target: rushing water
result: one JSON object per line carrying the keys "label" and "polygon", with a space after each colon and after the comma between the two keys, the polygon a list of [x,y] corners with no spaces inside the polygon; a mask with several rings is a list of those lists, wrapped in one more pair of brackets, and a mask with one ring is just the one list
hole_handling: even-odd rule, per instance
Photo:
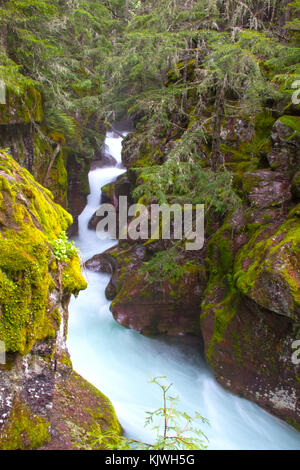
{"label": "rushing water", "polygon": [[[205,363],[195,351],[159,340],[145,337],[132,330],[128,330],[115,322],[109,309],[110,303],[106,298],[104,292],[109,279],[108,275],[86,271],[85,275],[88,282],[88,288],[70,302],[70,311],[68,345],[75,370],[97,387],[111,399],[126,435],[137,439],[150,441],[155,438],[150,428],[144,426],[146,412],[161,407],[161,392],[155,384],[149,384],[150,377],[167,376],[168,382],[172,382],[171,395],[179,397],[180,408],[193,416],[195,410],[209,420],[210,425],[201,425],[209,440],[208,449],[300,449],[300,433],[266,412],[255,404],[232,395],[219,386]],[[79,236],[74,240],[85,260],[112,247],[117,242],[107,239],[99,240],[94,231],[88,230],[87,223],[99,205],[101,194],[101,187],[117,178],[124,170],[115,167],[96,169],[89,173],[90,191],[87,206],[79,218]],[[109,132],[106,139],[106,143],[112,156],[121,163],[121,138]]]}

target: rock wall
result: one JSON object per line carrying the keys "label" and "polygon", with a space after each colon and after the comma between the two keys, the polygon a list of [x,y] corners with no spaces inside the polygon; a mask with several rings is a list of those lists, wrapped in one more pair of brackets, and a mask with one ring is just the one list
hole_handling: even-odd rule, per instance
{"label": "rock wall", "polygon": [[[75,149],[71,148],[61,131],[50,131],[45,124],[41,93],[30,86],[22,95],[18,96],[7,93],[6,104],[0,104],[0,147],[8,149],[17,162],[31,173],[37,181],[53,193],[55,201],[72,214],[74,222],[69,229],[69,234],[74,236],[77,232],[77,218],[86,205],[86,199],[89,192],[88,174],[90,167],[90,160],[83,156],[80,160],[75,155]],[[53,155],[55,155],[54,162],[50,168]],[[79,125],[86,126],[82,121]]]}
{"label": "rock wall", "polygon": [[[100,258],[91,259],[91,267],[112,272],[112,279],[107,289],[108,298],[113,299],[111,310],[116,320],[126,327],[133,328],[145,334],[167,334],[203,338],[206,357],[220,383],[231,391],[257,403],[269,411],[297,427],[300,423],[299,379],[300,366],[292,363],[292,343],[300,336],[300,277],[299,252],[300,218],[299,179],[300,157],[299,149],[300,119],[297,115],[283,115],[279,117],[264,111],[251,119],[239,118],[223,119],[221,131],[221,159],[228,170],[232,171],[234,186],[242,201],[241,207],[224,218],[211,214],[206,222],[205,245],[201,251],[193,255],[186,253],[183,263],[194,268],[182,275],[180,281],[171,278],[155,284],[149,282],[139,268],[156,254],[168,248],[159,242],[139,241],[120,242],[119,247],[111,249]],[[131,193],[140,182],[135,168],[162,164],[181,135],[170,135],[161,128],[160,135],[147,142],[142,133],[137,132],[124,139],[123,162],[128,169],[129,187],[122,194]],[[211,168],[209,144],[199,146],[204,168]],[[120,184],[105,188],[108,200],[113,201],[115,195],[120,193]],[[181,123],[182,133],[195,123],[191,106],[187,111],[191,114],[189,122]],[[91,227],[96,226],[97,219],[91,220]],[[208,140],[212,129],[207,128]]]}
{"label": "rock wall", "polygon": [[57,133],[49,133],[43,124],[44,113],[43,112],[42,97],[38,91],[31,87],[18,97],[9,93],[6,99],[6,104],[0,104],[0,147],[9,149],[10,153],[20,165],[30,171],[36,180],[51,190],[55,198],[55,201],[66,208],[67,206],[67,198],[68,178],[66,169],[67,153],[65,149],[61,147],[46,181],[46,176],[48,167],[57,145],[63,142],[63,136]]}
{"label": "rock wall", "polygon": [[[60,262],[54,255],[51,243],[72,223],[72,217],[60,206],[54,202],[52,193],[38,184],[27,170],[23,168],[5,151],[0,151],[0,340],[5,344],[6,360],[0,367],[0,449],[34,449],[47,444],[66,448],[87,447],[87,432],[97,428],[99,432],[109,428],[119,432],[120,428],[112,406],[106,398],[74,373],[66,345],[68,322],[68,306],[71,295],[77,295],[79,291],[86,288],[86,283],[81,273],[80,259],[76,254]],[[81,445],[78,437],[85,434]],[[72,411],[75,405],[78,412]]]}

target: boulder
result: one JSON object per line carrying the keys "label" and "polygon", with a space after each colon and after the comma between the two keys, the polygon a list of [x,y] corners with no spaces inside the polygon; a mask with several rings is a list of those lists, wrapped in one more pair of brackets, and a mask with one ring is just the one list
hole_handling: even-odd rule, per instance
{"label": "boulder", "polygon": [[180,279],[171,279],[149,283],[147,274],[140,269],[143,263],[149,256],[150,251],[143,243],[131,244],[127,242],[111,249],[101,255],[97,255],[87,262],[86,267],[112,273],[112,278],[106,290],[107,297],[112,300],[111,310],[116,321],[127,328],[134,329],[145,335],[156,335],[165,334],[171,336],[191,336],[200,340],[201,336],[199,322],[199,305],[205,285],[205,271],[202,265],[186,264],[184,276]]}
{"label": "boulder", "polygon": [[300,231],[299,206],[289,212],[287,217],[265,210],[265,219],[259,210],[249,212],[245,220],[248,230],[248,241],[233,254],[235,235],[234,231],[221,228],[208,245],[208,258],[210,265],[210,275],[201,306],[201,328],[204,340],[206,355],[218,381],[232,392],[255,402],[274,414],[296,425],[300,425],[299,380],[300,366],[292,363],[292,343],[298,338],[300,314],[300,268],[299,261]]}
{"label": "boulder", "polygon": [[264,208],[272,206],[277,206],[289,201],[292,197],[291,190],[291,184],[289,175],[285,173],[268,170],[258,170],[254,172],[246,172],[243,176],[243,189],[250,203],[254,206],[260,208]]}
{"label": "boulder", "polygon": [[300,154],[299,150],[300,142],[300,117],[296,116],[283,116],[274,123],[271,135],[273,147],[271,152],[268,154],[267,158],[271,168],[275,170],[292,171],[299,168],[300,164]]}

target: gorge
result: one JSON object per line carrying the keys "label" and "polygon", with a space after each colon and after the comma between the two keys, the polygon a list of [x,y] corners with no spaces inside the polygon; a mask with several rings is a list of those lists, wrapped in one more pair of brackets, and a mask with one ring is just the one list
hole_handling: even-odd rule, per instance
{"label": "gorge", "polygon": [[[300,0],[57,0],[0,0],[0,450],[122,450],[132,440],[154,442],[157,437],[143,422],[162,405],[162,390],[150,378],[164,376],[172,394],[179,397],[178,407],[189,415],[198,412],[211,423],[199,420],[208,440],[208,449],[300,449],[300,119],[299,86],[300,81],[299,26]],[[136,237],[141,207],[149,214],[153,207],[173,208],[180,207],[182,218],[148,218],[141,237]],[[105,208],[116,214],[116,239],[112,239],[103,225]],[[187,249],[188,235],[184,225],[190,214],[191,227],[200,243],[197,249]],[[179,432],[171,447],[190,448]],[[123,225],[122,200],[132,208]],[[166,428],[155,447],[166,449]],[[191,208],[203,210],[200,224]],[[127,222],[134,230],[124,237]],[[171,236],[162,236],[168,224]],[[201,450],[200,442],[191,447]]]}

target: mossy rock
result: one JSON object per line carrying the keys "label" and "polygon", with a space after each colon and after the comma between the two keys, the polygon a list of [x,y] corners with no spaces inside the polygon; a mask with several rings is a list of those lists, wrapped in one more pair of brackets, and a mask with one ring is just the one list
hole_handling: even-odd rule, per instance
{"label": "mossy rock", "polygon": [[278,169],[292,172],[298,169],[300,165],[300,155],[299,151],[300,141],[300,116],[290,116],[286,115],[279,118],[274,124],[271,135],[272,137],[273,148],[267,156],[270,166],[274,169]]}
{"label": "mossy rock", "polygon": [[286,115],[279,118],[279,122],[286,127],[290,129],[288,137],[289,140],[293,139],[296,136],[300,137],[300,117],[298,116],[290,116]]}
{"label": "mossy rock", "polygon": [[98,437],[101,438],[104,433],[110,433],[117,437],[121,435],[121,427],[119,423],[113,407],[109,399],[92,385],[75,372],[73,371],[70,375],[67,380],[63,380],[56,383],[50,420],[51,428],[51,439],[41,448],[44,450],[88,450],[109,448],[109,439],[105,439],[101,445],[94,442]]}
{"label": "mossy rock", "polygon": [[13,405],[12,410],[10,414],[10,418],[1,430],[0,450],[32,450],[38,448],[50,439],[50,424],[46,418],[33,414],[27,405],[19,399],[15,399]]}
{"label": "mossy rock", "polygon": [[241,249],[236,258],[234,269],[234,278],[236,285],[240,292],[249,297],[262,307],[281,315],[287,316],[292,319],[300,321],[300,279],[299,275],[300,269],[300,221],[294,209],[290,214],[286,221],[274,232],[261,238],[262,228],[257,227],[249,242]]}
{"label": "mossy rock", "polygon": [[[50,189],[54,196],[55,202],[66,208],[67,206],[68,180],[68,176],[66,167],[67,157],[67,152],[63,146],[56,158],[46,182],[44,183],[44,181],[48,165],[52,157],[54,150],[50,142],[39,133],[35,133],[33,137],[34,164],[32,170],[33,175],[37,181],[43,183]],[[23,167],[24,165],[19,157],[18,160]]]}
{"label": "mossy rock", "polygon": [[292,182],[292,188],[291,188],[293,196],[297,199],[300,199],[300,171],[298,171],[294,176]]}
{"label": "mossy rock", "polygon": [[286,202],[290,201],[292,197],[291,190],[291,185],[289,175],[285,172],[266,170],[261,169],[253,172],[246,172],[243,176],[242,188],[249,202],[254,206],[261,208],[279,206]]}
{"label": "mossy rock", "polygon": [[[54,337],[57,330],[57,320],[51,305],[50,296],[54,289],[59,289],[61,273],[55,261],[50,242],[55,240],[72,223],[72,217],[61,207],[53,202],[53,195],[35,181],[28,171],[19,166],[11,156],[2,150],[0,156],[0,186],[1,190],[0,201],[0,339],[5,342],[7,351],[16,352],[23,354],[28,353],[36,342],[48,338]],[[60,268],[63,275],[66,270],[64,280],[68,279],[65,286],[68,293],[77,292],[87,286],[80,273],[78,261],[74,258],[63,263]]]}
{"label": "mossy rock", "polygon": [[19,96],[11,92],[7,92],[6,97],[6,104],[0,104],[0,124],[3,125],[19,124],[21,123],[25,124],[33,121],[40,122],[43,118],[42,98],[40,92],[30,85],[20,96]]}
{"label": "mossy rock", "polygon": [[172,336],[187,336],[200,337],[199,314],[199,305],[205,282],[205,270],[202,264],[185,263],[182,267],[182,276],[174,278],[169,277],[149,283],[147,273],[140,269],[145,253],[145,247],[140,247],[142,256],[138,255],[139,247],[137,244],[132,250],[128,249],[109,252],[117,260],[118,268],[114,273],[108,294],[115,295],[110,308],[116,321],[128,328],[133,328],[145,335],[154,336],[160,334]]}

